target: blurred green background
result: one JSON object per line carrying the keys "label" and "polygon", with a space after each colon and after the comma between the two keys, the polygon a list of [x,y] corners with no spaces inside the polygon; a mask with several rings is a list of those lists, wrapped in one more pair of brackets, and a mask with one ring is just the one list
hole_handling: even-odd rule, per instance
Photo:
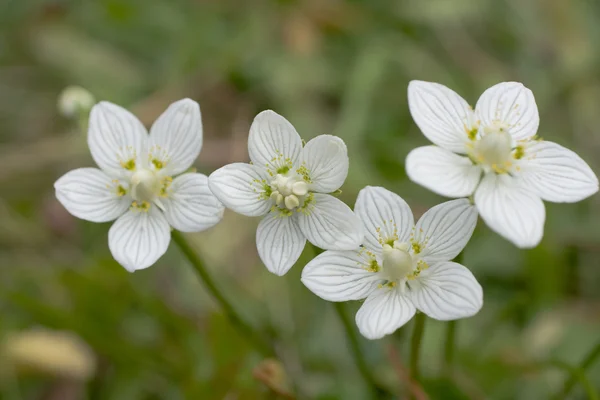
{"label": "blurred green background", "polygon": [[[348,143],[351,164],[341,198],[351,204],[364,185],[382,185],[406,198],[417,216],[443,199],[408,181],[403,167],[406,154],[413,148],[427,143],[408,113],[406,90],[410,79],[436,81],[453,88],[474,105],[479,94],[497,82],[517,79],[533,90],[541,115],[540,135],[577,151],[597,173],[600,167],[600,2],[595,0],[374,0],[352,1],[194,0],[0,0],[0,341],[0,399],[86,399],[280,399],[262,381],[279,381],[276,364],[267,364],[229,324],[174,244],[153,268],[130,275],[110,257],[107,242],[108,224],[85,223],[69,215],[54,198],[53,182],[69,169],[93,165],[82,131],[57,112],[57,96],[66,85],[82,85],[98,98],[130,107],[148,126],[171,102],[186,96],[199,101],[203,114],[205,142],[196,167],[206,174],[227,163],[247,160],[247,132],[253,116],[270,107],[290,119],[304,139],[329,132],[340,136]],[[459,322],[455,372],[450,377],[441,370],[445,324],[428,319],[423,345],[423,387],[429,399],[547,399],[561,390],[568,373],[545,366],[552,359],[577,365],[600,338],[600,195],[576,204],[547,205],[546,234],[540,246],[530,251],[519,250],[480,223],[464,255],[464,264],[471,268],[484,288],[485,306],[477,316]],[[222,223],[207,232],[187,236],[205,259],[221,288],[247,318],[276,342],[279,360],[298,398],[368,400],[369,392],[356,367],[333,306],[310,293],[298,280],[302,267],[313,255],[309,246],[294,269],[282,279],[268,273],[258,258],[254,240],[258,220],[227,212]],[[410,323],[392,336],[375,342],[361,340],[371,371],[386,388],[405,399]],[[588,379],[600,390],[599,362],[587,370]],[[587,399],[579,384],[568,398]],[[359,302],[345,305],[349,315],[359,307]]]}

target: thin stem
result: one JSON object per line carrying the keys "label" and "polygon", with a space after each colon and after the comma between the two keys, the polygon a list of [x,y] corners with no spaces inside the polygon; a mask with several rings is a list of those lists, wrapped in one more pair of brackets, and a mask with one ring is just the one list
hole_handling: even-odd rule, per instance
{"label": "thin stem", "polygon": [[[356,365],[364,379],[371,388],[372,392],[378,399],[383,397],[388,393],[386,389],[382,388],[376,381],[370,370],[360,346],[359,339],[352,321],[345,312],[343,303],[334,302],[334,307],[344,327],[351,349],[352,354]],[[324,251],[311,243],[310,245],[316,257]]]}
{"label": "thin stem", "polygon": [[346,332],[346,336],[350,344],[351,351],[355,362],[363,378],[369,385],[377,398],[386,393],[386,390],[384,389],[376,382],[366,361],[363,353],[361,349],[358,336],[351,320],[345,311],[343,303],[334,302],[334,307],[343,325]]}
{"label": "thin stem", "polygon": [[[600,355],[600,342],[593,347],[580,364],[578,369],[583,373],[595,362]],[[561,395],[555,398],[567,398],[570,392],[579,379],[576,375],[571,374],[570,379],[566,380]]]}
{"label": "thin stem", "polygon": [[425,315],[419,312],[415,315],[415,319],[412,337],[411,340],[410,367],[410,376],[413,381],[418,382],[420,377],[419,370],[420,348],[421,343],[425,325]]}
{"label": "thin stem", "polygon": [[444,368],[449,376],[452,372],[452,367],[454,359],[456,338],[457,320],[452,320],[454,321],[449,321],[446,325],[446,338],[444,352]]}
{"label": "thin stem", "polygon": [[[447,375],[451,375],[454,360],[456,343],[456,333],[458,321],[454,320],[450,321],[446,324],[446,334],[444,350],[444,358],[443,363],[444,369]],[[453,261],[457,263],[462,264],[463,258],[463,251],[457,255]]]}
{"label": "thin stem", "polygon": [[272,346],[268,343],[246,322],[242,319],[240,315],[222,293],[205,267],[203,262],[189,244],[181,233],[174,230],[172,234],[173,241],[178,245],[180,249],[194,269],[211,295],[220,306],[227,317],[232,324],[242,335],[247,340],[264,356],[274,356],[274,351]]}

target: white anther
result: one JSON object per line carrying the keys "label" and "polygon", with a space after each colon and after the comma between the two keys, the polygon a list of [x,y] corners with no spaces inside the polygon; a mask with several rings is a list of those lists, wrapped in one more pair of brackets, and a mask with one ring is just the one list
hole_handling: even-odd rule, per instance
{"label": "white anther", "polygon": [[290,195],[285,197],[285,206],[290,210],[292,210],[299,206],[300,203],[298,198],[294,195]]}
{"label": "white anther", "polygon": [[277,206],[281,208],[284,206],[284,196],[280,194],[278,194],[275,201]]}
{"label": "white anther", "polygon": [[298,196],[303,196],[307,194],[308,192],[308,187],[307,183],[303,181],[298,181],[300,182],[295,182],[292,186],[292,193]]}

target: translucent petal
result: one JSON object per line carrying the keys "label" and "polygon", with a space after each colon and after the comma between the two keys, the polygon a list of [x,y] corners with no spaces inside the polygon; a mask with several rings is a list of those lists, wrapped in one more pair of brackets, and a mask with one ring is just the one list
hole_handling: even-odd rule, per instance
{"label": "translucent petal", "polygon": [[368,255],[366,251],[325,251],[308,263],[303,270],[301,279],[305,286],[319,297],[329,301],[344,301],[365,299],[376,288],[381,279],[378,274],[371,269],[374,258]]}
{"label": "translucent petal", "polygon": [[160,199],[164,208],[165,216],[172,227],[183,232],[197,232],[205,230],[215,225],[222,219],[224,211],[224,206],[216,197],[209,188],[208,183],[208,179],[205,175],[197,173],[186,173],[174,179],[168,190],[168,196]]}
{"label": "translucent petal", "polygon": [[309,204],[304,212],[298,214],[298,219],[300,228],[307,239],[316,246],[328,250],[351,250],[359,248],[363,240],[364,236],[362,224],[360,220],[348,206],[340,200],[330,195],[317,193],[313,193],[313,201]]}
{"label": "translucent petal", "polygon": [[465,100],[452,90],[441,84],[421,81],[410,81],[408,89],[408,99],[410,112],[415,122],[426,137],[435,144],[443,148],[456,153],[465,153],[468,140],[468,132],[474,128],[474,114],[471,108]]}
{"label": "translucent petal", "polygon": [[490,228],[520,248],[531,248],[538,245],[543,236],[545,217],[545,209],[542,201],[539,196],[518,185],[513,178],[505,174],[497,175],[489,173],[484,177],[474,196],[475,203],[482,218]]}
{"label": "translucent petal", "polygon": [[406,161],[406,170],[407,174],[411,180],[440,195],[448,197],[465,197],[473,194],[480,180],[482,168],[473,164],[468,157],[461,156],[436,146],[424,146],[412,150],[408,155]]}
{"label": "translucent petal", "polygon": [[322,193],[330,193],[335,191],[341,187],[347,177],[349,165],[349,161],[347,152],[347,148],[343,140],[338,137],[330,135],[322,135],[314,138],[307,143],[302,152],[302,165],[307,169],[311,182],[311,190]]}
{"label": "translucent petal", "polygon": [[270,177],[265,170],[254,165],[243,163],[234,163],[225,166],[213,172],[209,177],[209,186],[214,195],[227,207],[238,213],[249,216],[261,216],[267,214],[272,206],[272,202],[267,195],[268,182],[270,181]]}
{"label": "translucent petal", "polygon": [[471,204],[469,200],[465,199],[457,199],[440,204],[433,207],[422,215],[416,225],[414,237],[414,241],[420,245],[420,256],[424,258],[427,263],[439,261],[448,261],[454,258],[464,249],[472,235],[476,225],[478,216],[476,207]]}
{"label": "translucent petal", "polygon": [[370,250],[380,253],[382,249],[382,243],[391,240],[398,240],[401,242],[408,242],[414,225],[414,218],[411,210],[407,203],[398,195],[384,188],[367,186],[359,192],[355,206],[355,213],[363,223],[365,235],[364,243]]}
{"label": "translucent petal", "polygon": [[267,110],[258,114],[255,118],[250,129],[248,144],[249,154],[250,158],[255,165],[267,168],[273,173],[284,167],[290,167],[296,164],[302,150],[302,141],[292,124],[288,122],[285,118],[271,110]]}
{"label": "translucent petal", "polygon": [[430,266],[427,270],[423,271],[417,279],[409,282],[411,289],[408,293],[416,308],[432,318],[444,321],[474,316],[483,306],[483,293],[482,288],[473,275],[465,266],[452,262],[442,262]]}
{"label": "translucent petal", "polygon": [[495,122],[503,123],[508,125],[510,133],[514,140],[520,140],[529,138],[535,135],[538,129],[539,123],[539,116],[537,106],[532,92],[522,84],[517,82],[504,82],[495,85],[486,90],[479,99],[476,105],[476,114],[481,123],[481,127],[492,125]]}
{"label": "translucent petal", "polygon": [[150,139],[149,144],[150,160],[155,168],[162,169],[165,175],[177,175],[189,169],[200,153],[203,141],[203,134],[200,108],[197,102],[190,99],[183,99],[171,104],[167,109],[155,122],[150,131]]}
{"label": "translucent petal", "polygon": [[72,215],[82,219],[94,222],[105,222],[114,220],[127,211],[131,203],[131,197],[125,194],[127,186],[124,182],[111,178],[101,170],[94,168],[81,168],[70,171],[57,180],[54,185],[57,199]]}
{"label": "translucent petal", "polygon": [[261,221],[257,230],[256,240],[258,252],[261,259],[269,271],[277,275],[281,276],[285,275],[298,259],[304,248],[306,239],[300,230],[297,224],[296,218],[282,216],[277,212],[272,212],[265,216]]}
{"label": "translucent petal", "polygon": [[114,258],[130,272],[151,267],[166,251],[170,241],[170,228],[164,214],[153,204],[147,212],[132,209],[116,220],[109,231],[109,247]]}
{"label": "translucent petal", "polygon": [[390,288],[385,286],[377,289],[370,294],[359,310],[356,315],[356,320],[360,333],[368,339],[378,339],[384,336],[392,333],[402,326],[412,318],[416,311],[415,307],[407,296],[402,295],[398,287]]}
{"label": "translucent petal", "polygon": [[555,202],[576,202],[584,199],[598,192],[598,179],[587,163],[574,152],[555,143],[544,141],[537,141],[526,146],[524,158],[520,164],[521,172],[520,176],[524,181],[524,186],[538,195],[544,200]]}
{"label": "translucent petal", "polygon": [[117,105],[105,101],[99,103],[92,108],[89,121],[88,144],[93,158],[100,168],[111,175],[116,177],[128,174],[138,166],[147,164],[147,145],[148,137],[146,129],[136,117],[125,109]]}

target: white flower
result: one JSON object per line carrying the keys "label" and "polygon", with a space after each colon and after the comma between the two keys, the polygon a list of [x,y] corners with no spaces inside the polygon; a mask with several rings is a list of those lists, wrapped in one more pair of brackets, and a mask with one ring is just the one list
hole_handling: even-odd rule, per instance
{"label": "white flower", "polygon": [[197,173],[182,173],[189,169],[201,150],[202,144],[202,126],[199,105],[190,99],[184,99],[172,104],[154,123],[149,135],[140,121],[128,111],[112,103],[102,102],[92,108],[90,117],[88,143],[93,159],[100,168],[83,168],[72,170],[55,182],[56,197],[73,216],[94,222],[116,221],[109,230],[109,246],[114,258],[130,272],[151,266],[164,254],[170,241],[170,227],[186,232],[200,231],[213,226],[222,218],[224,207],[209,190],[207,176]]}
{"label": "white flower", "polygon": [[257,115],[251,127],[248,142],[249,153],[252,164],[234,163],[221,168],[210,175],[209,182],[210,188],[220,201],[235,212],[248,216],[264,216],[258,227],[256,239],[259,256],[270,272],[283,276],[299,258],[307,239],[316,246],[326,249],[352,249],[359,245],[363,237],[362,227],[357,217],[346,204],[329,194],[340,188],[347,176],[349,163],[346,146],[340,138],[329,135],[321,135],[311,140],[303,147],[301,139],[293,126],[284,118],[275,112],[268,110]]}
{"label": "white flower", "polygon": [[444,85],[413,80],[408,87],[409,107],[414,120],[425,136],[436,145],[417,148],[410,152],[406,161],[406,170],[410,179],[441,195],[449,197],[463,197],[473,195],[478,212],[489,227],[522,249],[535,247],[542,239],[545,216],[544,200],[554,202],[576,202],[598,192],[598,179],[588,165],[575,153],[555,143],[540,140],[535,136],[539,125],[539,116],[533,93],[519,82],[504,82],[487,89],[478,100],[474,111],[462,97]]}
{"label": "white flower", "polygon": [[404,200],[397,195],[381,187],[366,187],[360,192],[355,205],[355,211],[364,224],[365,236],[363,246],[353,251],[327,251],[314,258],[302,271],[302,281],[309,289],[323,299],[337,302],[342,301],[366,299],[356,315],[356,322],[362,335],[370,339],[377,339],[393,332],[410,320],[417,310],[437,320],[450,320],[472,316],[481,309],[483,301],[482,288],[468,269],[457,263],[449,261],[458,255],[466,245],[471,236],[477,222],[477,212],[467,199],[452,200],[434,207],[425,213],[415,226],[411,210]]}

